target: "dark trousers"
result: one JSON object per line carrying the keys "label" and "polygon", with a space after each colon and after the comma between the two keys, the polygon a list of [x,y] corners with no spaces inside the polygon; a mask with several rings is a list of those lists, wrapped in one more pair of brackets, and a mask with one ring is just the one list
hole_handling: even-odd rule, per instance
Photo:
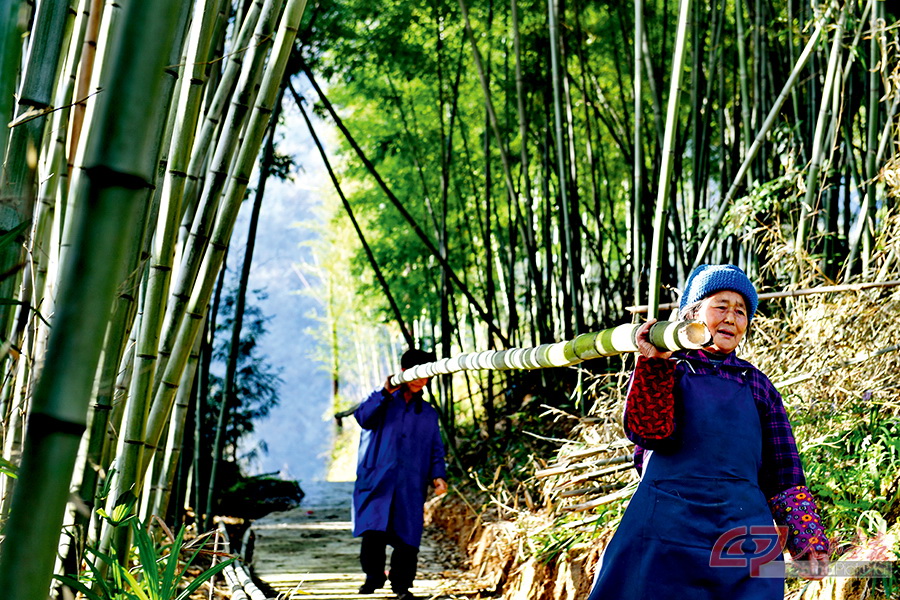
{"label": "dark trousers", "polygon": [[398,594],[408,591],[412,584],[416,573],[418,548],[404,543],[397,536],[390,533],[378,531],[368,531],[363,533],[360,554],[360,563],[366,576],[366,585],[375,589],[382,587],[385,582],[386,547],[390,545],[393,549],[388,577],[393,591]]}

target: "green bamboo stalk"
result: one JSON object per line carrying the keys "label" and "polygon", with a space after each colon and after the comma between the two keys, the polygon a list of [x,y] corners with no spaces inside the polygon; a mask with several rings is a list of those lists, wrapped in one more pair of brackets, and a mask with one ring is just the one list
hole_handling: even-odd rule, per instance
{"label": "green bamboo stalk", "polygon": [[[187,318],[182,321],[176,344],[168,361],[159,387],[155,395],[146,431],[145,445],[149,448],[156,449],[166,423],[191,348],[203,322],[217,274],[221,268],[234,225],[273,107],[307,0],[289,0],[279,25],[273,49],[265,70],[256,103],[247,127],[247,137],[238,154],[237,168],[229,179],[210,239],[210,246],[203,260],[197,282],[194,286],[186,313]],[[143,469],[147,467],[145,459]]]}
{"label": "green bamboo stalk", "polygon": [[672,169],[674,161],[674,140],[678,122],[678,112],[685,57],[685,46],[689,22],[690,0],[681,0],[673,60],[665,130],[663,140],[662,157],[654,222],[654,237],[650,263],[649,294],[650,318],[656,318],[660,295],[661,266],[666,234],[665,218],[668,208],[671,185]]}
{"label": "green bamboo stalk", "polygon": [[[246,54],[246,50],[250,45],[256,31],[263,8],[263,1],[256,0],[249,8],[234,42],[235,51],[229,54],[225,69],[220,78],[211,102],[204,116],[200,131],[193,143],[188,165],[184,193],[183,217],[186,223],[191,223],[199,198],[199,192],[208,155],[215,133],[220,127],[220,121],[231,98],[239,76],[243,71],[242,67]],[[183,241],[191,228],[188,224],[182,237]]]}
{"label": "green bamboo stalk", "polygon": [[[18,90],[16,114],[10,135],[8,151],[0,177],[0,232],[5,233],[32,219],[37,188],[36,171],[36,158],[40,152],[47,122],[46,112],[52,105],[57,73],[70,15],[69,2],[53,1],[39,3],[34,19],[33,29],[29,34],[29,45],[21,85]],[[22,247],[11,243],[0,250],[0,273],[13,273],[22,261]],[[9,329],[14,311],[12,306],[0,306],[0,336],[9,340]],[[6,277],[0,281],[0,298],[13,298],[19,280],[15,277]]]}
{"label": "green bamboo stalk", "polygon": [[134,2],[124,5],[122,22],[109,42],[107,92],[99,100],[85,155],[83,185],[76,193],[85,199],[80,204],[75,243],[63,268],[58,307],[46,360],[55,368],[42,374],[35,388],[19,482],[17,486],[0,561],[0,586],[8,600],[39,600],[47,597],[71,477],[85,420],[110,309],[126,264],[125,245],[137,223],[140,202],[155,178],[158,157],[153,142],[160,134],[152,129],[158,121],[147,114],[167,107],[162,75],[178,24],[179,2],[172,0],[151,3]]}
{"label": "green bamboo stalk", "polygon": [[870,21],[871,32],[869,53],[870,63],[868,82],[869,92],[868,104],[866,114],[867,127],[866,174],[866,196],[869,200],[864,205],[867,209],[861,217],[864,224],[862,231],[862,273],[864,278],[869,275],[871,258],[873,251],[873,242],[871,232],[875,227],[872,207],[876,206],[877,177],[878,173],[876,153],[880,114],[881,78],[886,69],[883,64],[881,70],[876,70],[873,66],[879,62],[874,59],[880,57],[879,48],[887,46],[883,42],[883,20],[884,2],[873,0]]}
{"label": "green bamboo stalk", "polygon": [[[516,99],[516,112],[518,120],[520,144],[520,170],[519,178],[521,182],[522,196],[525,206],[524,217],[518,217],[526,251],[526,258],[533,291],[534,307],[531,311],[535,324],[532,328],[532,339],[537,334],[542,340],[547,334],[544,316],[546,309],[543,301],[544,287],[542,275],[537,263],[537,245],[534,228],[535,218],[533,206],[534,201],[531,186],[531,179],[529,171],[528,134],[528,116],[526,110],[526,95],[523,76],[521,44],[517,0],[511,0],[511,18],[512,22],[515,59]],[[518,202],[516,206],[518,212]]]}
{"label": "green bamboo stalk", "polygon": [[239,404],[236,392],[238,361],[241,350],[241,337],[246,306],[246,298],[257,235],[259,218],[268,180],[273,164],[275,152],[274,148],[276,131],[281,113],[285,88],[283,84],[278,93],[268,125],[268,134],[259,167],[258,181],[248,227],[247,238],[233,315],[231,336],[224,380],[223,390],[214,443],[207,498],[205,531],[212,527],[213,499],[218,478],[218,469],[224,450],[224,443],[231,410]]}
{"label": "green bamboo stalk", "polygon": [[188,360],[176,397],[168,429],[168,434],[162,459],[162,468],[154,486],[151,491],[153,499],[150,509],[150,514],[163,517],[166,513],[183,448],[184,435],[188,412],[194,391],[193,385],[200,358],[200,349],[204,337],[198,335]]}
{"label": "green bamboo stalk", "polygon": [[[832,96],[835,91],[835,86],[840,60],[844,29],[849,3],[846,3],[841,12],[835,30],[825,80],[823,87],[813,141],[810,164],[806,180],[806,192],[800,207],[800,212],[796,227],[795,252],[798,257],[802,257],[806,251],[808,223],[810,213],[816,210],[817,200],[820,192],[819,177],[827,143],[826,135],[832,127]],[[798,263],[797,270],[801,269],[802,265]]]}
{"label": "green bamboo stalk", "polygon": [[[553,137],[557,170],[557,192],[560,198],[564,241],[568,254],[565,261],[561,265],[568,277],[565,278],[568,288],[560,282],[565,304],[567,298],[574,298],[575,287],[574,280],[574,272],[575,266],[572,254],[572,230],[570,222],[570,209],[568,195],[568,178],[566,160],[566,155],[564,151],[565,135],[563,128],[561,80],[559,52],[560,42],[558,31],[558,19],[556,11],[556,0],[547,0],[549,41],[550,45],[551,73],[550,72],[553,103],[553,121],[554,133]],[[571,320],[567,316],[563,320],[568,331],[571,327]]]}
{"label": "green bamboo stalk", "polygon": [[18,82],[18,77],[23,40],[25,3],[21,0],[0,0],[0,71],[3,75],[0,79],[0,133],[0,173],[6,155],[8,139],[6,125],[12,120],[15,103],[15,93]]}
{"label": "green bamboo stalk", "polygon": [[[736,26],[739,74],[740,90],[740,104],[742,129],[741,134],[743,156],[746,157],[747,153],[749,135],[752,129],[751,122],[751,110],[752,100],[749,90],[747,67],[746,46],[744,26],[743,2],[736,2],[734,7]],[[793,29],[790,22],[787,30]]]}
{"label": "green bamboo stalk", "polygon": [[734,197],[748,172],[749,168],[763,144],[772,127],[780,115],[782,106],[799,78],[814,50],[827,20],[831,13],[830,6],[824,16],[816,21],[816,26],[784,85],[756,136],[724,197],[720,201],[718,210],[714,217],[693,261],[692,270],[703,261],[712,242],[719,233],[719,227]]}
{"label": "green bamboo stalk", "polygon": [[634,160],[633,167],[634,173],[629,228],[630,238],[633,302],[638,303],[641,297],[642,245],[641,234],[642,208],[644,177],[643,107],[643,83],[642,66],[643,44],[639,42],[643,37],[643,0],[634,0],[634,74],[633,78],[634,96],[633,150]]}
{"label": "green bamboo stalk", "polygon": [[[582,334],[569,341],[546,344],[528,348],[512,348],[498,351],[492,350],[463,354],[416,366],[391,376],[391,384],[396,385],[422,378],[468,370],[490,370],[537,369],[570,366],[599,357],[638,352],[636,333],[642,324],[626,324],[596,332]],[[651,326],[649,334],[651,343],[662,351],[673,351],[685,349],[699,349],[709,344],[711,336],[705,324],[698,321],[660,321]]]}
{"label": "green bamboo stalk", "polygon": [[[266,0],[262,4],[253,34],[256,43],[250,47],[247,67],[241,71],[237,86],[237,92],[230,97],[231,105],[204,184],[196,216],[184,213],[181,224],[181,229],[189,231],[189,236],[182,235],[184,246],[162,325],[162,337],[159,345],[157,374],[163,371],[179,334],[179,329],[208,244],[209,234],[220,202],[223,189],[231,172],[233,159],[240,145],[239,137],[241,129],[245,127],[250,104],[262,73],[262,66],[267,50],[271,44],[271,37],[283,0]],[[188,180],[185,192],[185,203],[190,204],[193,190],[189,191],[191,184],[189,165]]]}

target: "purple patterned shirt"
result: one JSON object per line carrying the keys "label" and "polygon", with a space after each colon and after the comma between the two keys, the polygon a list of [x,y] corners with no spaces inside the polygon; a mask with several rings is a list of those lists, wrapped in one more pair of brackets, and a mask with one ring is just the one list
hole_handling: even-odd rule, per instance
{"label": "purple patterned shirt", "polygon": [[[675,362],[674,374],[676,378],[689,369],[701,375],[715,375],[731,381],[745,382],[750,386],[760,418],[763,438],[762,461],[759,484],[766,497],[771,498],[790,487],[807,485],[789,420],[780,395],[766,375],[748,362],[738,358],[732,353],[726,355],[724,361],[717,364],[707,353],[701,350],[676,352],[671,360],[653,359],[640,360],[632,378],[641,377],[643,371],[671,370]],[[626,436],[637,445],[635,456],[636,468],[641,469],[643,450],[664,447],[670,440],[645,437],[628,426],[634,420],[628,418],[628,411],[637,409],[641,403],[630,397],[626,407],[625,430]],[[630,396],[636,386],[630,384],[629,391]]]}
{"label": "purple patterned shirt", "polygon": [[641,472],[645,450],[661,449],[672,443],[672,437],[677,428],[674,415],[674,381],[688,370],[701,375],[712,375],[736,382],[746,382],[750,387],[762,425],[762,465],[759,474],[759,485],[769,502],[775,522],[788,527],[787,547],[795,558],[803,556],[812,549],[828,553],[830,544],[822,525],[815,502],[809,492],[789,420],[781,396],[766,375],[751,364],[730,353],[724,357],[697,350],[677,352],[669,359],[639,357],[630,381],[623,420],[626,436],[636,444],[634,456],[635,467]]}

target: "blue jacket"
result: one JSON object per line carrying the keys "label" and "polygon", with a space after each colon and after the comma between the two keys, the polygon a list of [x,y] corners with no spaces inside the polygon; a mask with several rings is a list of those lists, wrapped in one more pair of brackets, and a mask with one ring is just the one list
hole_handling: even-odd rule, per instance
{"label": "blue jacket", "polygon": [[407,403],[403,398],[402,388],[391,394],[382,389],[375,390],[355,411],[354,416],[363,429],[360,440],[356,481],[353,496],[353,535],[358,536],[367,531],[393,532],[406,544],[419,548],[423,527],[423,508],[429,486],[435,478],[446,478],[445,453],[440,434],[437,411],[418,394]]}

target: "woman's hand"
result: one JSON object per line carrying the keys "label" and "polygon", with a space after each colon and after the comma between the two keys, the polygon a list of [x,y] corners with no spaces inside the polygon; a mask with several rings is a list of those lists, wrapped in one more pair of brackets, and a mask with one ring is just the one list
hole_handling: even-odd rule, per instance
{"label": "woman's hand", "polygon": [[448,490],[448,485],[446,481],[442,478],[434,478],[433,483],[435,490],[435,495],[439,496],[445,494]]}
{"label": "woman's hand", "polygon": [[383,386],[384,390],[388,392],[388,393],[392,393],[398,389],[399,389],[400,385],[394,386],[391,383],[391,379],[395,376],[392,374],[387,376]]}
{"label": "woman's hand", "polygon": [[822,580],[828,573],[828,567],[829,563],[828,554],[824,552],[815,550],[811,550],[796,561],[801,564],[800,573],[801,577],[808,580]]}
{"label": "woman's hand", "polygon": [[657,322],[657,319],[651,318],[638,329],[635,336],[639,352],[644,356],[650,358],[656,358],[667,359],[671,357],[673,353],[661,351],[650,342],[649,331],[652,325]]}

